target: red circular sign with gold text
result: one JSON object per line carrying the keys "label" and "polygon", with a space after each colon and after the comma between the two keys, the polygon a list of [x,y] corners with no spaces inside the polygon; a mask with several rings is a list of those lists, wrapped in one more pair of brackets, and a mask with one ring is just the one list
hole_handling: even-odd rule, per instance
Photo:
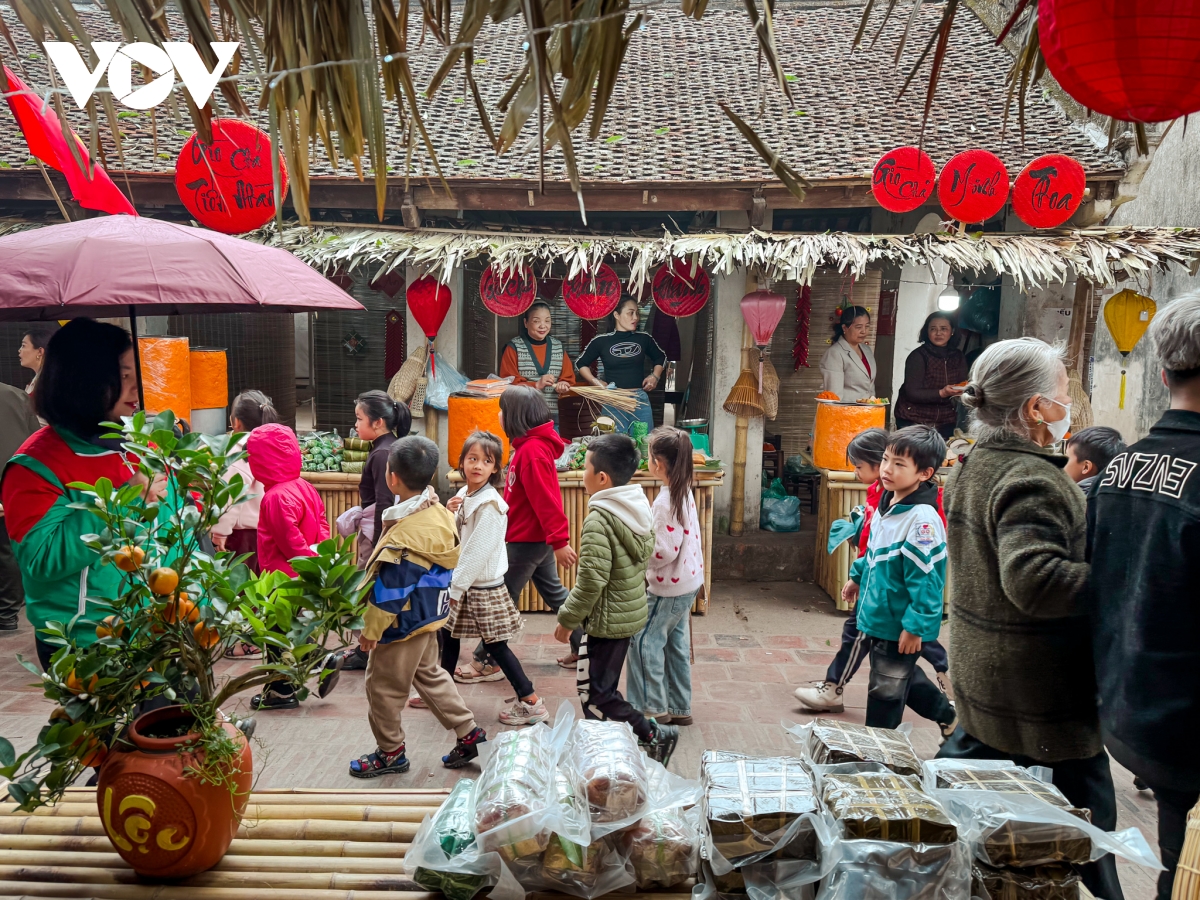
{"label": "red circular sign with gold text", "polygon": [[481,299],[488,310],[499,316],[510,317],[522,315],[532,304],[537,294],[537,281],[529,267],[500,271],[490,265],[481,275],[479,287]]}
{"label": "red circular sign with gold text", "polygon": [[1022,221],[1034,228],[1054,228],[1066,222],[1078,208],[1082,201],[1086,179],[1082,164],[1070,157],[1059,154],[1050,154],[1036,158],[1027,165],[1016,178],[1012,196],[1013,210]]}
{"label": "red circular sign with gold text", "polygon": [[936,169],[930,157],[918,147],[906,146],[897,148],[882,156],[874,168],[872,179],[872,192],[876,200],[884,209],[898,213],[909,212],[924,204],[932,195],[935,187]]}
{"label": "red circular sign with gold text", "polygon": [[944,167],[938,179],[937,191],[939,202],[949,218],[965,223],[981,223],[990,218],[1003,208],[1009,193],[1008,173],[1002,161],[992,153],[981,149],[973,149],[957,154]]}
{"label": "red circular sign with gold text", "polygon": [[562,294],[567,307],[579,317],[586,320],[598,320],[608,315],[615,309],[621,298],[621,283],[615,271],[608,264],[602,264],[595,273],[582,272],[564,281],[562,287]]}
{"label": "red circular sign with gold text", "polygon": [[659,268],[652,281],[652,295],[658,310],[677,318],[691,316],[698,312],[707,302],[710,292],[710,278],[703,266],[697,264],[693,273],[691,263],[685,259],[674,258]]}
{"label": "red circular sign with gold text", "polygon": [[[271,163],[271,144],[268,134],[245,122],[235,119],[212,119],[212,143],[204,144],[195,133],[185,143],[175,165],[175,186],[183,205],[200,224],[215,231],[228,234],[240,234],[260,228],[273,218],[276,210]],[[286,196],[288,185],[286,165],[280,158],[281,198]]]}

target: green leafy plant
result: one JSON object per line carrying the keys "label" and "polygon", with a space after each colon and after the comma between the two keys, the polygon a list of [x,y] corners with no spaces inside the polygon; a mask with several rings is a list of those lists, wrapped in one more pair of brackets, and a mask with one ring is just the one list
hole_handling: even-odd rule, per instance
{"label": "green leafy plant", "polygon": [[[81,538],[122,575],[117,597],[88,598],[86,613],[67,623],[49,622],[42,639],[57,646],[47,673],[23,659],[22,664],[41,679],[46,697],[57,704],[32,747],[18,756],[11,742],[0,737],[0,775],[12,780],[7,793],[26,811],[53,801],[88,767],[100,765],[145,702],[159,697],[181,705],[191,718],[189,750],[204,748],[204,762],[187,773],[211,783],[235,784],[226,771],[241,751],[223,726],[231,718],[221,709],[242,692],[276,681],[288,681],[306,698],[311,683],[331,676],[330,653],[350,645],[353,629],[361,628],[365,588],[348,540],[330,539],[317,546],[317,555],[291,560],[296,577],[276,572],[255,576],[241,555],[203,552],[202,540],[225,511],[247,497],[240,475],[223,478],[229,466],[243,456],[239,435],[178,434],[170,411],[150,419],[140,411],[107,437],[118,439],[139,473],[120,487],[103,478],[94,485],[72,484],[86,499],[72,505],[95,516],[98,530]],[[212,666],[235,639],[271,649],[276,661],[259,663],[240,673],[218,677]],[[96,628],[96,642],[81,646],[76,636],[79,623]]]}

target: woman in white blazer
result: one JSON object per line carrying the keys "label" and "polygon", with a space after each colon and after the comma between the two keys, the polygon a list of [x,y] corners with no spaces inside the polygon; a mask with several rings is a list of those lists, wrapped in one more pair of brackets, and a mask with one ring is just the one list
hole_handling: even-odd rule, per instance
{"label": "woman in white blazer", "polygon": [[837,394],[839,399],[851,401],[875,395],[875,379],[878,369],[872,350],[866,342],[870,326],[870,314],[866,308],[859,306],[847,306],[834,327],[834,342],[823,356],[820,366],[823,378],[823,390]]}

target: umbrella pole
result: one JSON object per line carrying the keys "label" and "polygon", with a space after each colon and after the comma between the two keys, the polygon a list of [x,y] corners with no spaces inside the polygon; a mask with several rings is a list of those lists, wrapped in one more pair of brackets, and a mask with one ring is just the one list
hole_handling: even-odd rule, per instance
{"label": "umbrella pole", "polygon": [[136,305],[130,304],[129,311],[130,333],[133,345],[135,368],[135,375],[137,382],[139,409],[145,412],[145,406],[139,338],[136,317]]}

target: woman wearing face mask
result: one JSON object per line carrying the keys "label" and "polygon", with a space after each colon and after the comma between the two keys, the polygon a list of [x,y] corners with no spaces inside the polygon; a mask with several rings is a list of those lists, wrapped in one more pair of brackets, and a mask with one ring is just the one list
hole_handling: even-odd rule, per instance
{"label": "woman wearing face mask", "polygon": [[[590,342],[576,362],[580,377],[589,383],[602,388],[611,382],[617,388],[634,390],[640,404],[632,413],[606,407],[606,413],[615,420],[619,431],[628,433],[633,422],[641,421],[647,425],[647,433],[655,427],[647,392],[658,386],[667,357],[650,334],[638,331],[639,311],[636,299],[624,296],[615,310],[615,326],[612,332],[598,335]],[[601,381],[592,371],[598,359],[603,364],[605,381]],[[647,361],[652,367],[652,372],[646,373]]]}
{"label": "woman wearing face mask", "polygon": [[927,317],[919,335],[919,346],[908,355],[905,366],[905,379],[900,391],[895,412],[895,423],[897,428],[918,424],[928,425],[937,429],[944,438],[949,439],[953,434],[957,417],[954,399],[963,392],[958,385],[966,380],[968,369],[965,357],[958,348],[951,346],[954,329],[949,316],[943,312],[934,312]]}
{"label": "woman wearing face mask", "polygon": [[542,391],[555,422],[558,422],[558,397],[567,393],[576,383],[574,370],[561,342],[549,334],[552,328],[551,307],[543,301],[536,301],[526,310],[518,329],[520,334],[506,345],[501,360],[499,373],[501,378],[514,377],[513,384],[528,384]]}
{"label": "woman wearing face mask", "polygon": [[833,342],[822,358],[820,365],[823,381],[823,390],[832,392],[844,401],[851,401],[875,395],[875,379],[878,369],[872,350],[867,342],[870,328],[870,312],[863,306],[847,306],[842,310],[833,330]]}
{"label": "woman wearing face mask", "polygon": [[[1029,337],[993,343],[976,361],[962,400],[971,411],[978,442],[944,488],[950,570],[969,576],[950,579],[948,598],[953,687],[960,726],[940,749],[939,757],[1011,760],[1022,766],[1051,766],[1054,782],[1073,806],[1092,810],[1092,823],[1108,832],[1116,828],[1115,793],[1107,755],[1101,740],[1086,593],[1089,566],[1085,559],[1085,497],[1063,470],[1065,459],[1050,450],[1069,430],[1071,415],[1068,377],[1058,349]],[[1116,900],[1123,898],[1112,855],[1083,867],[1083,881],[1095,896]]]}

